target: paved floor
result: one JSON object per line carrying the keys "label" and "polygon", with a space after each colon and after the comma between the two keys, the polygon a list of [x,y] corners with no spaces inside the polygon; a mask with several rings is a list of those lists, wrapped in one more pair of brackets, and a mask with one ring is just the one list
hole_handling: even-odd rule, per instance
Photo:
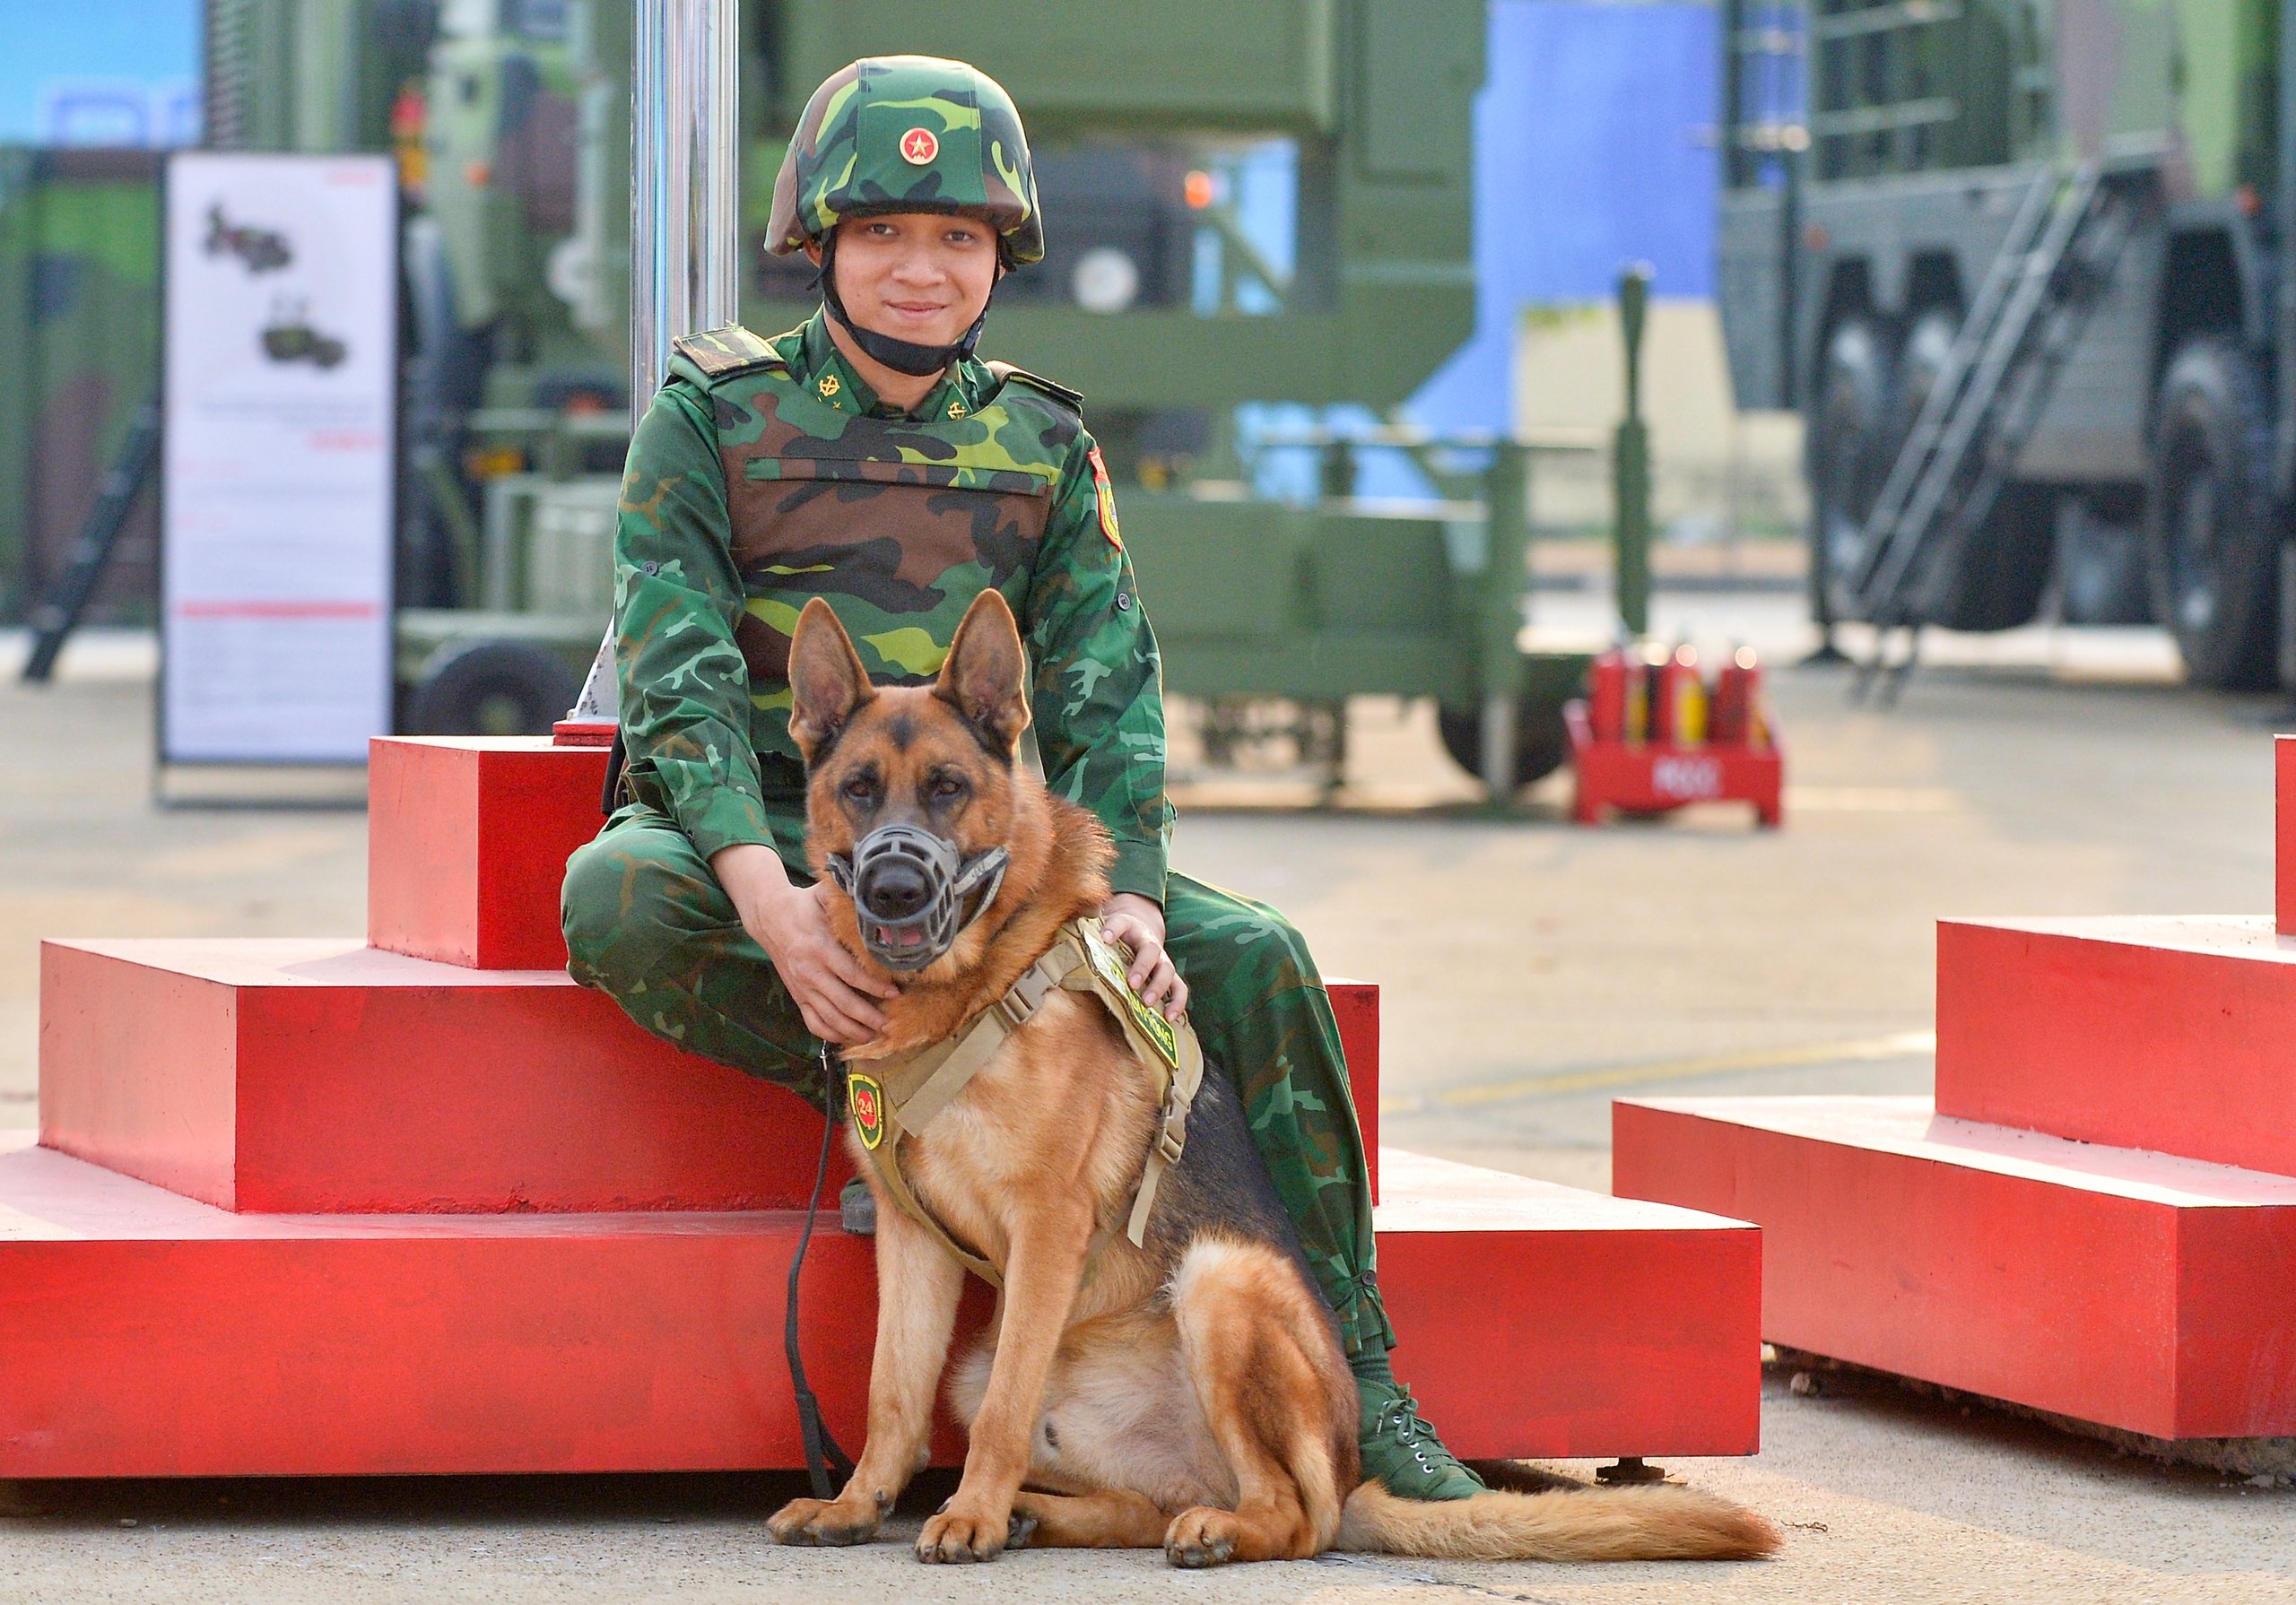
{"label": "paved floor", "polygon": [[[1733,810],[1591,833],[1568,828],[1552,785],[1526,820],[1497,823],[1474,813],[1423,718],[1378,703],[1359,707],[1347,810],[1306,813],[1238,804],[1288,795],[1283,779],[1198,783],[1178,842],[1183,866],[1280,903],[1305,926],[1327,969],[1385,983],[1387,1141],[1596,1188],[1607,1183],[1607,1099],[1623,1092],[1926,1089],[1933,918],[1947,913],[2259,912],[2271,902],[2271,729],[2281,698],[2213,698],[2177,688],[2157,636],[2037,631],[1946,646],[1892,714],[1848,708],[1836,672],[1781,672],[1774,698],[1792,751],[1788,829],[1758,834]],[[762,1547],[755,1518],[788,1490],[770,1479],[109,1486],[42,1492],[49,1514],[0,1522],[0,1601],[954,1600],[1086,1591],[1103,1598],[1338,1601],[2296,1601],[2296,1492],[2144,1465],[2038,1427],[1857,1383],[1797,1396],[1772,1378],[1759,1458],[1675,1467],[1789,1523],[1786,1557],[1761,1566],[1493,1567],[1352,1558],[1205,1577],[1170,1575],[1152,1556],[1019,1555],[980,1573],[922,1572],[894,1545],[834,1556]],[[100,641],[44,693],[0,681],[0,725],[13,739],[0,777],[0,1125],[32,1123],[39,935],[356,932],[362,923],[363,820],[356,812],[153,809],[144,648]],[[1662,597],[1662,630],[1753,641],[1784,663],[1804,644],[1790,595]],[[1600,598],[1548,598],[1542,627],[1593,629]]]}

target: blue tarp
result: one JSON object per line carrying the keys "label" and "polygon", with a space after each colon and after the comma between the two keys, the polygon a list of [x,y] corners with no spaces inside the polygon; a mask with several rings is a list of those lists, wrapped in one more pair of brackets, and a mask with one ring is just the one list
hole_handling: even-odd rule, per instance
{"label": "blue tarp", "polygon": [[1719,160],[1710,140],[1718,93],[1718,8],[1693,4],[1598,4],[1585,0],[1491,0],[1486,81],[1475,109],[1477,327],[1474,337],[1408,404],[1409,414],[1434,429],[1505,429],[1509,420],[1511,361],[1521,308],[1607,299],[1627,264],[1648,263],[1658,295],[1696,298],[1711,296]]}

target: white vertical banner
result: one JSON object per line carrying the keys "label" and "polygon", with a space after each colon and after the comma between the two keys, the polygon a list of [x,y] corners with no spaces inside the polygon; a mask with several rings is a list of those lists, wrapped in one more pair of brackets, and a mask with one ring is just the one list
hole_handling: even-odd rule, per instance
{"label": "white vertical banner", "polygon": [[396,174],[387,157],[185,152],[169,158],[166,194],[161,570],[162,672],[160,756],[163,762],[364,762],[369,737],[389,732],[398,359]]}

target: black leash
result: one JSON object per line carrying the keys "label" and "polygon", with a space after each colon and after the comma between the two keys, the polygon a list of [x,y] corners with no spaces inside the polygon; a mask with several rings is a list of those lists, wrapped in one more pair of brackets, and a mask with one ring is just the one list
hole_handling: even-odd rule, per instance
{"label": "black leash", "polygon": [[814,1184],[801,1236],[790,1266],[785,1307],[785,1352],[794,1392],[809,1474],[815,1497],[832,1500],[855,1467],[825,1426],[805,1374],[800,1350],[799,1288],[801,1272],[823,1191],[836,1128],[839,1079],[833,1069],[826,1043],[821,1050],[821,1063],[825,1080],[825,1124]]}

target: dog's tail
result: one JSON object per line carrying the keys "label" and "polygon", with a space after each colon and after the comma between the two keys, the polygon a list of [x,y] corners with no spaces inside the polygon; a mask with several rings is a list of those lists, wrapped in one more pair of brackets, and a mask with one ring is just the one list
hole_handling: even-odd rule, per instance
{"label": "dog's tail", "polygon": [[1425,1502],[1398,1498],[1375,1481],[1365,1481],[1345,1501],[1336,1549],[1448,1559],[1579,1561],[1655,1559],[1754,1559],[1770,1555],[1781,1545],[1781,1536],[1764,1517],[1711,1495],[1676,1486],[1574,1489],[1529,1494],[1490,1491],[1464,1500]]}

